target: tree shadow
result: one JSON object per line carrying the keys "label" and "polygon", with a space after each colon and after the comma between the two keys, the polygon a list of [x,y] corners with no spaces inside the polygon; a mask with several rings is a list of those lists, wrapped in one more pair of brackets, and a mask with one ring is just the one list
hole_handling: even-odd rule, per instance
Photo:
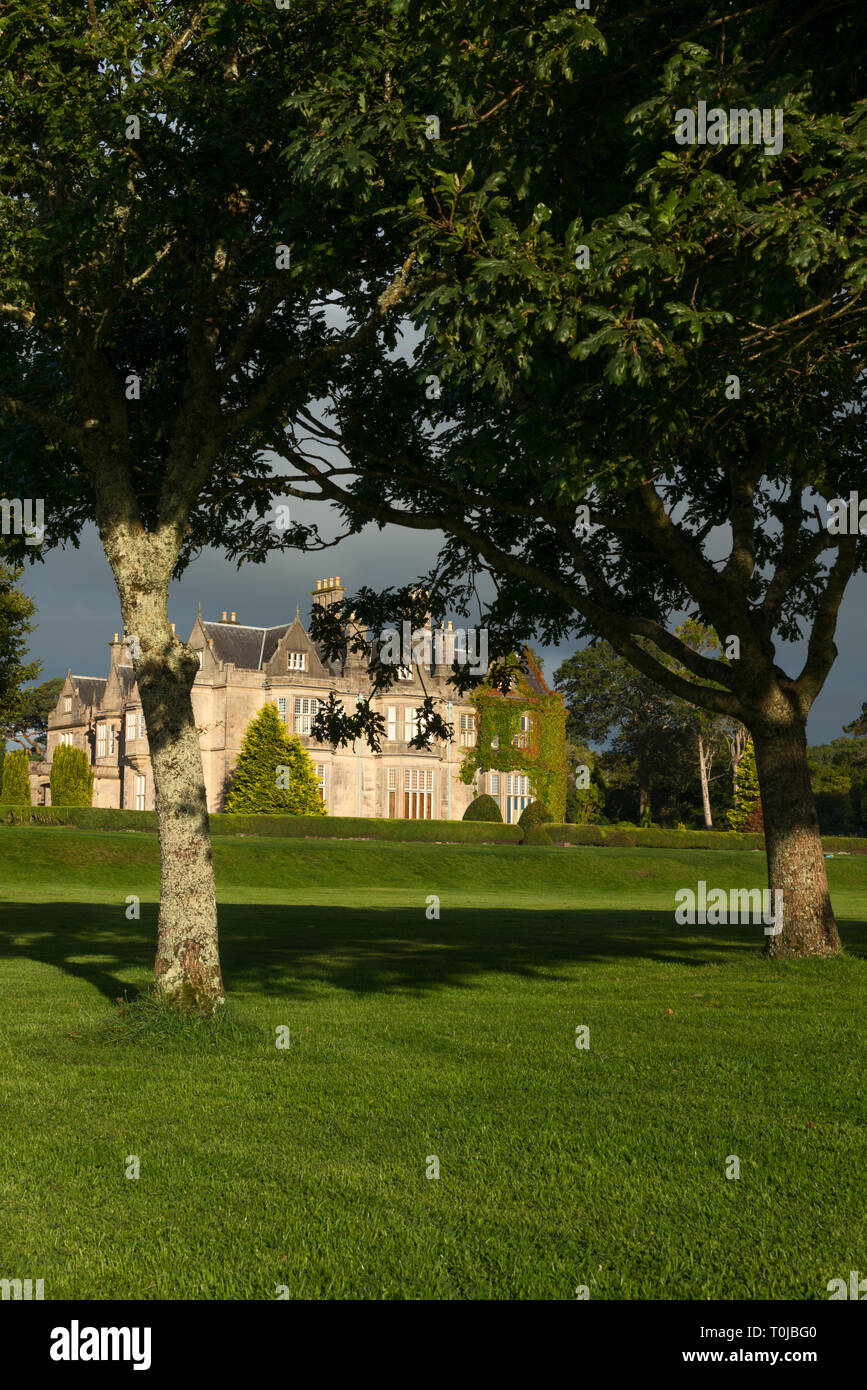
{"label": "tree shadow", "polygon": [[[554,911],[443,908],[441,920],[427,920],[424,907],[381,909],[303,905],[224,904],[220,908],[220,947],[227,990],[304,998],[324,984],[358,995],[393,992],[420,996],[445,987],[471,987],[481,976],[497,972],[528,980],[563,979],[565,970],[634,959],[696,967],[723,963],[739,955],[758,959],[764,939],[761,925],[714,927],[677,927],[670,912],[611,909]],[[52,966],[91,985],[107,999],[135,998],[141,990],[116,972],[150,971],[156,947],[156,904],[142,904],[140,921],[126,921],[121,907],[60,902],[4,904],[0,933],[0,958],[25,958]],[[842,932],[846,953],[867,958],[867,922],[844,922]]]}

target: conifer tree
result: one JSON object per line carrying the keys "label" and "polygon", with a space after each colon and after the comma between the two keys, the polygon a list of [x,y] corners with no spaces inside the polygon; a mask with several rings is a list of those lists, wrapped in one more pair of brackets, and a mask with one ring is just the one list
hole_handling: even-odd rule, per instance
{"label": "conifer tree", "polygon": [[289,735],[274,703],[266,703],[258,715],[251,720],[245,732],[226,804],[226,811],[231,814],[274,814],[323,815],[328,814],[319,796],[314,767],[297,734]]}
{"label": "conifer tree", "polygon": [[8,753],[3,760],[2,769],[2,790],[0,790],[0,800],[5,805],[14,806],[31,805],[31,799],[29,777],[29,763],[26,751],[22,749]]}
{"label": "conifer tree", "polygon": [[763,825],[759,782],[755,750],[751,737],[738,768],[734,792],[734,805],[728,813],[729,826],[737,831],[762,831]]}
{"label": "conifer tree", "polygon": [[92,806],[94,775],[86,753],[83,749],[65,745],[55,747],[51,765],[50,786],[52,805],[70,807]]}

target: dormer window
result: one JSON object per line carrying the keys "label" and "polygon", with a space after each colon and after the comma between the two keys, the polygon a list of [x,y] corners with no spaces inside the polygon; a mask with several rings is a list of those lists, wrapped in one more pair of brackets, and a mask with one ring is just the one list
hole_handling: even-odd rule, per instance
{"label": "dormer window", "polygon": [[294,651],[288,652],[288,669],[291,671],[302,671],[306,670],[306,653]]}

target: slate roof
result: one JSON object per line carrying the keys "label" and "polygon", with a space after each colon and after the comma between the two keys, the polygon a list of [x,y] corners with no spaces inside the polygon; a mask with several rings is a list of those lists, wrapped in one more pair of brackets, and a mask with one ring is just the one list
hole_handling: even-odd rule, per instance
{"label": "slate roof", "polygon": [[85,705],[91,706],[101,701],[107,682],[107,678],[97,678],[78,676],[70,673],[70,677],[80,701]]}
{"label": "slate roof", "polygon": [[525,649],[521,665],[522,671],[531,689],[538,695],[550,695],[552,692],[538,666],[529,653]]}
{"label": "slate roof", "polygon": [[238,668],[250,670],[261,670],[264,662],[270,659],[282,637],[287,633],[291,623],[268,628],[254,627],[233,623],[209,622],[203,621],[202,626],[207,639],[212,639],[212,652],[217,661],[234,664]]}
{"label": "slate roof", "polygon": [[131,665],[121,664],[117,664],[115,669],[122,686],[122,692],[125,698],[129,696],[135,684],[135,674],[134,669]]}

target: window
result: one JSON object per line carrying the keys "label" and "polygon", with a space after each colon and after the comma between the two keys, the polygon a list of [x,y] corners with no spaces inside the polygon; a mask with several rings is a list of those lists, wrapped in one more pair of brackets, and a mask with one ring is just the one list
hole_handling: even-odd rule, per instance
{"label": "window", "polygon": [[287,708],[287,702],[286,697],[278,697],[277,703],[278,707],[278,711],[281,719],[284,723],[286,722]]}
{"label": "window", "polygon": [[461,746],[471,747],[475,745],[476,741],[475,722],[475,714],[460,714],[460,742]]}
{"label": "window", "polygon": [[500,739],[499,735],[495,735],[491,742],[491,746],[492,750],[498,750],[500,746]]}
{"label": "window", "polygon": [[64,696],[64,713],[70,713],[72,709],[72,696]]}
{"label": "window", "polygon": [[499,797],[500,791],[500,779],[499,774],[491,774],[490,779],[490,795],[493,797]]}
{"label": "window", "polygon": [[126,739],[128,742],[134,740],[136,736],[136,716],[135,711],[128,711],[126,719]]}
{"label": "window", "polygon": [[293,670],[302,671],[306,670],[306,653],[291,651],[288,654],[288,669]]}
{"label": "window", "polygon": [[513,738],[513,746],[520,748],[526,747],[528,742],[528,737],[531,727],[530,715],[525,714],[520,716],[520,732]]}
{"label": "window", "polygon": [[143,709],[138,709],[138,738],[143,740],[146,736],[146,733]]}
{"label": "window", "polygon": [[294,697],[294,732],[300,734],[309,734],[312,722],[315,718],[321,702],[315,698]]}
{"label": "window", "polygon": [[507,823],[516,823],[522,811],[530,801],[530,789],[528,776],[510,774],[507,779],[507,813],[506,817]]}
{"label": "window", "polygon": [[404,708],[404,741],[408,743],[418,734],[418,719],[417,710],[413,707],[408,706]]}
{"label": "window", "polygon": [[198,660],[199,668],[202,669],[203,665],[203,650],[198,648]]}
{"label": "window", "polygon": [[145,810],[146,792],[146,779],[144,775],[136,775],[135,782],[135,810]]}
{"label": "window", "polygon": [[394,706],[387,706],[386,737],[387,741],[395,741],[397,737],[397,708]]}
{"label": "window", "polygon": [[404,769],[404,816],[409,819],[432,819],[433,782],[433,770],[419,769]]}
{"label": "window", "polygon": [[73,746],[73,734],[70,732],[65,732],[60,735],[60,744],[64,746]]}
{"label": "window", "polygon": [[325,765],[320,763],[315,765],[317,784],[320,799],[324,804],[325,798]]}
{"label": "window", "polygon": [[104,757],[106,754],[106,724],[100,723],[97,727],[97,736],[96,751],[97,757]]}
{"label": "window", "polygon": [[397,769],[388,769],[387,778],[387,818],[397,818]]}
{"label": "window", "polygon": [[114,755],[116,752],[116,726],[112,723],[108,728],[109,745],[108,750],[109,755]]}
{"label": "window", "polygon": [[397,673],[398,679],[405,680],[413,680],[413,671],[411,666],[399,666],[397,669]]}

